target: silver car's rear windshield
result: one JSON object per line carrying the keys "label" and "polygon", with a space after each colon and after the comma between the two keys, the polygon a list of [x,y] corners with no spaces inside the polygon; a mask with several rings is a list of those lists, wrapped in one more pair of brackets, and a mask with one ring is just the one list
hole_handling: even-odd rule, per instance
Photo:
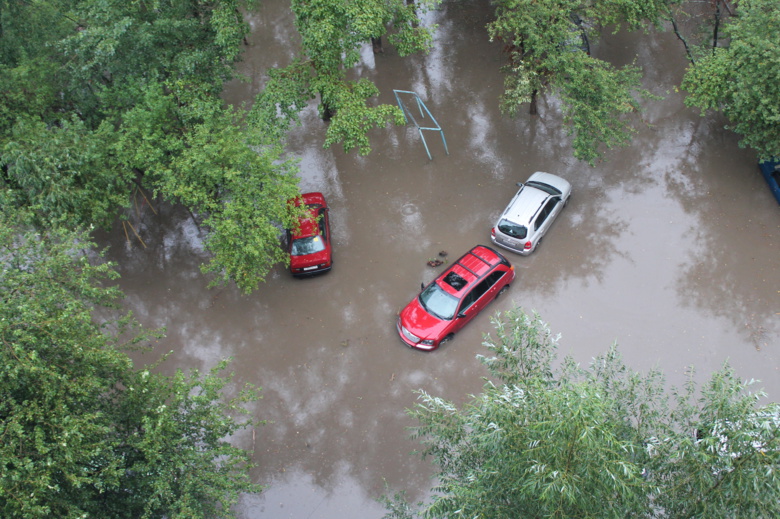
{"label": "silver car's rear windshield", "polygon": [[551,195],[560,195],[563,193],[556,188],[548,184],[536,181],[528,181],[525,185],[539,189]]}
{"label": "silver car's rear windshield", "polygon": [[442,319],[450,320],[454,317],[457,307],[458,299],[447,293],[434,282],[427,287],[423,291],[419,296],[420,303],[426,311]]}
{"label": "silver car's rear windshield", "polygon": [[527,229],[525,226],[519,225],[506,219],[502,219],[499,223],[497,227],[500,232],[514,238],[523,239],[527,236]]}

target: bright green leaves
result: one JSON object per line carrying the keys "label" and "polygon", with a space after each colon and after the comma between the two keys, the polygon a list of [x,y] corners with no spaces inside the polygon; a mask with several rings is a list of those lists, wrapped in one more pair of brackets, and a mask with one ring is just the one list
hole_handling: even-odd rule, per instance
{"label": "bright green leaves", "polygon": [[80,249],[89,244],[76,242],[70,232],[56,231],[45,235],[19,234],[19,227],[3,212],[0,216],[0,255],[2,262],[0,273],[0,336],[3,346],[0,350],[0,434],[4,439],[0,444],[0,514],[4,517],[64,517],[85,510],[84,495],[96,471],[103,471],[107,480],[117,477],[116,461],[103,441],[110,432],[110,425],[103,421],[100,407],[108,404],[118,375],[130,366],[129,359],[113,350],[91,319],[91,306],[111,304],[119,294],[115,289],[99,288],[97,284],[114,275],[106,264],[92,266]]}
{"label": "bright green leaves", "polygon": [[126,183],[130,180],[127,171],[105,154],[117,137],[110,126],[105,124],[92,131],[79,119],[74,117],[69,120],[63,120],[59,126],[49,127],[40,120],[19,118],[13,129],[10,139],[0,151],[0,163],[6,170],[6,185],[11,188],[16,206],[25,207],[36,215],[35,223],[42,228],[61,225],[68,227],[91,225],[110,225],[117,208],[126,203]]}
{"label": "bright green leaves", "polygon": [[130,194],[141,186],[171,203],[180,202],[205,221],[209,234],[204,241],[215,257],[206,269],[217,274],[217,281],[234,279],[244,291],[254,290],[272,265],[284,259],[278,239],[280,227],[290,223],[285,201],[298,193],[294,166],[280,157],[281,130],[269,130],[263,125],[277,122],[268,117],[245,118],[245,112],[224,107],[220,97],[224,82],[234,76],[233,66],[248,28],[240,12],[254,2],[231,0],[144,2],[106,2],[98,0],[47,0],[31,6],[14,2],[0,10],[0,50],[5,58],[0,71],[0,162],[5,170],[0,179],[5,202],[35,214],[34,223],[43,230],[53,226],[108,226],[129,202]]}
{"label": "bright green leaves", "polygon": [[[748,393],[749,385],[740,381],[727,366],[700,389],[691,382],[681,391],[673,391],[674,399],[670,405],[660,371],[644,375],[628,370],[614,347],[584,368],[568,357],[558,360],[556,352],[558,340],[538,318],[528,316],[518,309],[505,313],[496,320],[496,338],[487,335],[484,344],[492,356],[478,356],[491,374],[481,393],[461,407],[421,391],[417,406],[407,412],[419,422],[413,434],[423,445],[423,455],[432,457],[437,469],[432,501],[421,510],[421,518],[481,517],[500,518],[534,517],[557,518],[584,517],[776,517],[780,511],[780,483],[776,472],[780,466],[780,406],[759,406],[760,395]],[[408,519],[415,516],[410,506],[397,499],[388,503],[391,517]]]}
{"label": "bright green leaves", "polygon": [[738,16],[730,17],[722,29],[730,39],[728,47],[709,50],[688,69],[681,86],[688,92],[685,103],[705,110],[720,110],[729,120],[731,129],[742,136],[740,145],[755,149],[763,157],[780,156],[780,32],[776,29],[780,22],[780,4],[771,0],[746,0],[738,4]]}
{"label": "bright green leaves", "polygon": [[644,23],[656,23],[667,3],[630,0],[605,1],[583,4],[574,0],[557,1],[502,0],[496,3],[496,19],[488,25],[489,37],[505,42],[509,49],[509,62],[505,67],[505,91],[500,100],[503,112],[515,117],[522,104],[529,103],[534,114],[537,95],[548,92],[561,98],[568,131],[573,137],[574,156],[591,164],[601,157],[602,149],[628,143],[632,130],[624,116],[639,109],[637,97],[649,95],[640,86],[640,70],[632,66],[619,69],[587,54],[583,38],[595,38],[593,26],[623,22],[635,29]]}
{"label": "bright green leaves", "polygon": [[657,26],[662,18],[666,15],[670,5],[678,3],[678,0],[597,0],[589,3],[587,8],[588,14],[605,26],[625,24],[631,30],[643,29],[651,25]]}
{"label": "bright green leaves", "polygon": [[402,0],[358,0],[347,2],[340,0],[323,0],[303,1],[293,0],[292,7],[302,42],[301,56],[286,68],[269,71],[269,79],[264,90],[256,99],[252,117],[281,134],[298,118],[298,113],[313,99],[320,97],[320,115],[331,122],[327,132],[325,146],[341,143],[346,151],[356,148],[363,156],[370,152],[368,133],[371,129],[384,127],[391,123],[403,124],[404,119],[399,109],[389,105],[372,105],[368,101],[379,93],[377,87],[367,79],[350,80],[346,73],[360,61],[360,52],[363,45],[386,34],[401,55],[429,50],[432,40],[432,28],[422,27],[415,9],[424,10],[436,5],[437,0],[408,5]]}
{"label": "bright green leaves", "polygon": [[777,472],[780,464],[780,407],[776,403],[761,407],[758,403],[765,394],[748,392],[754,381],[744,382],[728,366],[713,375],[709,381],[699,389],[690,383],[678,394],[666,435],[657,435],[649,446],[653,454],[648,464],[649,478],[660,485],[667,481],[675,483],[664,485],[655,502],[672,517],[699,517],[726,518],[738,516],[749,517],[776,517],[780,512],[780,479]]}
{"label": "bright green leaves", "polygon": [[43,234],[24,232],[24,223],[0,209],[0,367],[0,467],[0,516],[5,518],[92,517],[144,517],[197,518],[232,517],[231,507],[240,493],[260,490],[248,480],[249,454],[229,444],[230,437],[253,422],[240,420],[245,404],[256,398],[256,391],[249,386],[226,400],[223,395],[230,378],[220,375],[227,363],[223,362],[205,376],[195,372],[168,377],[145,370],[135,371],[130,359],[119,349],[160,335],[140,332],[130,316],[117,317],[112,307],[122,294],[104,285],[116,276],[110,266],[84,254],[91,245],[84,234],[57,229]]}
{"label": "bright green leaves", "polygon": [[[424,454],[431,455],[440,469],[433,502],[423,514],[427,517],[497,517],[627,517],[626,510],[641,510],[643,506],[638,489],[642,487],[641,440],[630,433],[623,421],[632,419],[620,407],[618,400],[588,378],[587,373],[567,362],[559,372],[553,369],[557,340],[540,321],[515,310],[497,324],[498,341],[487,339],[485,344],[495,356],[480,357],[497,382],[486,382],[482,392],[459,411],[450,403],[421,392],[420,402],[410,413],[420,424],[415,433],[426,447]],[[611,507],[602,508],[606,499]]]}
{"label": "bright green leaves", "polygon": [[160,189],[169,196],[200,214],[209,232],[205,242],[213,257],[203,270],[217,274],[215,282],[234,280],[245,293],[254,290],[273,265],[288,258],[280,244],[281,231],[293,224],[286,202],[299,194],[294,162],[283,160],[280,149],[267,140],[260,128],[242,123],[240,113],[207,98],[200,101],[192,100],[180,114],[190,129],[176,143],[178,149],[176,153],[149,167],[150,171],[163,171],[158,180]]}
{"label": "bright green leaves", "polygon": [[[233,517],[232,506],[236,503],[241,492],[259,491],[260,487],[251,483],[247,470],[251,463],[248,453],[230,444],[229,437],[252,422],[247,422],[243,425],[231,416],[248,414],[243,405],[256,399],[256,393],[252,387],[245,388],[235,397],[225,400],[222,392],[232,378],[221,374],[228,363],[223,362],[204,376],[195,370],[188,374],[178,371],[171,377],[164,377],[142,370],[132,373],[127,382],[128,388],[117,403],[116,417],[131,417],[126,423],[118,422],[115,435],[124,442],[116,444],[116,453],[123,461],[124,471],[120,488],[112,488],[108,501],[116,511],[116,516],[153,518],[165,515],[174,518],[190,518]],[[119,507],[123,503],[131,508],[133,515],[122,511]]]}
{"label": "bright green leaves", "polygon": [[[592,164],[601,156],[599,149],[601,145],[610,148],[628,143],[631,135],[635,131],[623,116],[640,111],[639,102],[635,97],[641,77],[640,69],[633,66],[625,66],[619,69],[606,62],[582,55],[578,58],[588,62],[582,66],[570,68],[568,80],[560,84],[560,96],[564,101],[563,110],[567,131],[573,138],[573,147],[577,158]],[[640,90],[643,95],[648,96],[647,92]]]}
{"label": "bright green leaves", "polygon": [[327,105],[332,107],[335,113],[327,130],[325,145],[329,146],[341,142],[346,151],[356,147],[361,155],[367,155],[371,150],[367,132],[373,128],[384,127],[391,123],[399,125],[404,124],[405,120],[402,111],[395,105],[379,105],[375,107],[371,107],[366,104],[367,99],[380,93],[375,85],[367,80],[363,79],[357,82],[347,82],[337,85],[327,85],[327,90],[323,90],[322,99]]}

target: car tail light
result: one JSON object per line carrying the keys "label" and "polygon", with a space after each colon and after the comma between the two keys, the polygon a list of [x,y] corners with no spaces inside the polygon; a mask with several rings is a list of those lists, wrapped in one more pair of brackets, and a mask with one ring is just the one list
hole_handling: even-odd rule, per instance
{"label": "car tail light", "polygon": [[495,238],[496,232],[494,226],[491,230],[491,235],[494,239]]}
{"label": "car tail light", "polygon": [[526,242],[524,246],[524,250],[530,250],[532,247],[532,243],[530,240]]}

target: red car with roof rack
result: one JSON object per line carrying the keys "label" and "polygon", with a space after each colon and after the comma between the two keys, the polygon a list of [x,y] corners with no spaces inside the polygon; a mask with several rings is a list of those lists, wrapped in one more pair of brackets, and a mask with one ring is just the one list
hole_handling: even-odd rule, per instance
{"label": "red car with roof rack", "polygon": [[402,341],[409,347],[427,351],[435,350],[443,343],[452,339],[457,332],[485,308],[487,304],[506,291],[515,277],[514,266],[500,253],[490,247],[478,245],[462,256],[426,287],[400,312],[397,322],[397,330]]}
{"label": "red car with roof rack", "polygon": [[297,206],[304,204],[307,210],[307,215],[298,221],[298,228],[287,232],[288,251],[290,255],[290,270],[293,276],[300,277],[312,275],[329,271],[332,267],[332,251],[328,207],[327,203],[321,192],[309,192],[289,202]]}

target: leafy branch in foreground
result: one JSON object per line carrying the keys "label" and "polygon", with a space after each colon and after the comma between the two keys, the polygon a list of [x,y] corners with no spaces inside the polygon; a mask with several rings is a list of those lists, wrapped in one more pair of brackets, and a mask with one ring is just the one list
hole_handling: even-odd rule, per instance
{"label": "leafy branch in foreground", "polygon": [[437,469],[431,502],[413,508],[399,495],[386,500],[388,519],[474,517],[508,518],[525,517],[717,517],[776,517],[780,512],[780,407],[776,404],[758,405],[763,393],[750,393],[750,383],[741,382],[727,365],[700,388],[690,379],[683,389],[666,393],[662,374],[655,369],[644,375],[628,370],[614,346],[583,369],[571,357],[557,358],[557,338],[541,320],[516,309],[495,318],[496,337],[487,336],[484,343],[492,355],[478,357],[490,373],[481,393],[460,408],[450,402],[421,391],[418,404],[408,412],[418,423],[412,435],[423,444],[423,455],[431,458]]}
{"label": "leafy branch in foreground", "polygon": [[178,203],[205,220],[206,247],[213,257],[203,269],[216,274],[217,281],[234,281],[245,293],[256,289],[271,267],[286,258],[279,243],[279,229],[293,222],[285,201],[299,194],[295,165],[282,157],[281,142],[266,128],[247,124],[246,110],[223,106],[223,84],[236,76],[234,67],[249,29],[241,14],[258,3],[253,0],[183,0],[160,2],[107,2],[95,0],[41,0],[34,2],[3,2],[0,11],[0,190],[8,194],[6,204],[36,215],[33,222],[42,233],[57,225],[69,228],[107,227],[122,215],[139,188],[168,203]]}
{"label": "leafy branch in foreground", "polygon": [[58,228],[45,233],[26,232],[23,224],[0,209],[0,359],[0,475],[0,516],[10,518],[78,517],[145,518],[159,517],[180,518],[233,517],[232,507],[241,492],[254,492],[260,489],[249,480],[250,454],[228,443],[231,436],[254,421],[240,419],[245,404],[256,398],[256,391],[250,386],[235,393],[228,378],[221,374],[228,364],[225,360],[207,374],[178,372],[172,376],[153,373],[150,368],[137,370],[122,349],[162,338],[160,333],[142,332],[131,315],[114,317],[120,292],[109,284],[116,274],[110,265],[84,253],[92,247],[86,235]]}

